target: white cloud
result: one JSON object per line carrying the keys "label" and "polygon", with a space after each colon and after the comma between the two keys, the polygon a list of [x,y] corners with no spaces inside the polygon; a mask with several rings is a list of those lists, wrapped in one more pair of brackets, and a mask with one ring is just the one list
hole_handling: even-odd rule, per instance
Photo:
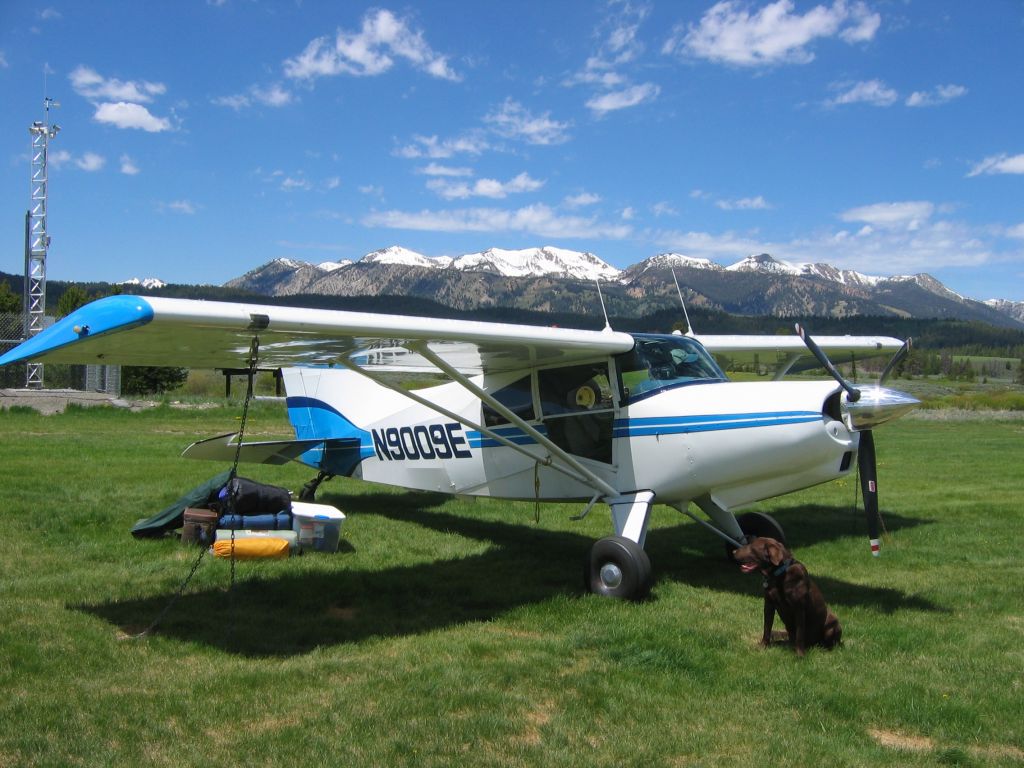
{"label": "white cloud", "polygon": [[312,184],[307,178],[287,176],[282,181],[280,187],[284,191],[288,191],[297,190],[308,191],[314,188]]}
{"label": "white cloud", "polygon": [[434,77],[455,81],[461,78],[451,69],[446,56],[435,53],[425,40],[422,31],[411,28],[407,20],[397,17],[388,10],[381,9],[367,13],[363,18],[361,29],[357,32],[337,31],[333,41],[327,36],[317,38],[310,42],[301,54],[284,62],[284,73],[292,79],[310,79],[320,76],[331,76],[345,74],[360,76],[372,76],[381,74],[392,68],[396,57],[405,60],[416,68]]}
{"label": "white cloud", "polygon": [[1024,222],[1015,226],[1007,228],[1005,235],[1012,238],[1020,239],[1024,239]]}
{"label": "white cloud", "polygon": [[439,177],[467,177],[472,175],[472,169],[465,167],[457,167],[445,166],[435,162],[432,162],[416,171],[424,175]]}
{"label": "white cloud", "polygon": [[47,162],[48,166],[58,170],[64,165],[72,160],[72,156],[70,152],[61,148],[60,150],[48,150],[47,155]]}
{"label": "white cloud", "polygon": [[236,94],[214,98],[210,101],[216,105],[230,108],[237,111],[248,108],[255,103],[277,108],[291,104],[294,100],[293,94],[283,88],[280,84],[275,83],[265,87],[256,85],[251,85],[245,93]]}
{"label": "white cloud", "polygon": [[666,201],[660,201],[651,208],[656,217],[667,216],[678,216],[678,212],[671,204]]}
{"label": "white cloud", "polygon": [[716,206],[723,210],[731,211],[734,210],[765,210],[773,207],[761,196],[757,196],[730,200],[721,199],[716,201]]}
{"label": "white cloud", "polygon": [[9,66],[4,51],[0,51],[0,68],[8,68]]}
{"label": "white cloud", "polygon": [[660,247],[727,264],[732,263],[751,253],[767,252],[780,259],[797,263],[827,262],[841,268],[879,275],[909,274],[932,271],[948,267],[980,266],[992,259],[992,251],[982,234],[962,222],[926,221],[916,228],[907,227],[865,226],[854,232],[844,230],[824,230],[787,241],[772,241],[749,234],[730,232],[721,233],[664,231],[655,236]]}
{"label": "white cloud", "polygon": [[514,139],[537,145],[549,145],[563,143],[569,139],[567,132],[569,124],[551,119],[549,111],[535,117],[520,103],[510,98],[506,98],[502,105],[484,117],[484,121],[489,124],[496,133],[506,138]]}
{"label": "white cloud", "polygon": [[940,105],[961,97],[967,94],[968,89],[962,85],[949,84],[937,86],[930,91],[915,91],[906,100],[906,106],[913,107],[924,107]]}
{"label": "white cloud", "polygon": [[89,172],[94,172],[102,169],[107,161],[104,157],[93,152],[86,152],[79,158],[74,161],[76,166],[80,169]]}
{"label": "white cloud", "polygon": [[324,187],[327,191],[331,191],[340,187],[341,185],[341,179],[337,176],[327,178],[324,182]]}
{"label": "white cloud", "polygon": [[225,96],[213,98],[211,101],[214,105],[219,106],[227,107],[236,111],[240,111],[251,106],[251,101],[250,97],[244,94],[235,94],[233,95]]}
{"label": "white cloud", "polygon": [[816,40],[837,37],[848,43],[866,42],[872,39],[880,26],[882,17],[870,10],[865,3],[834,0],[831,6],[817,5],[803,14],[795,11],[792,0],[778,0],[751,13],[747,4],[731,0],[723,0],[710,8],[697,25],[677,26],[662,49],[662,53],[685,55],[738,66],[762,66],[778,64],[806,64],[814,59],[814,54],[809,48]]}
{"label": "white cloud", "polygon": [[143,105],[118,101],[117,103],[103,103],[98,106],[93,118],[98,122],[110,124],[123,129],[139,129],[149,132],[159,132],[171,130],[171,122],[167,119],[154,116]]}
{"label": "white cloud", "polygon": [[625,221],[630,221],[634,219],[636,214],[634,207],[626,206],[620,213],[620,217]]}
{"label": "white cloud", "polygon": [[367,226],[454,233],[465,232],[482,232],[486,233],[517,232],[552,238],[587,238],[622,239],[632,235],[632,228],[624,224],[604,224],[593,218],[559,215],[551,208],[541,203],[513,210],[490,208],[475,208],[455,210],[410,212],[396,211],[376,212],[364,217],[363,224]]}
{"label": "white cloud", "polygon": [[151,103],[155,96],[163,95],[166,91],[166,86],[161,83],[153,83],[146,81],[122,81],[115,78],[105,78],[93,69],[80,65],[70,73],[69,79],[74,90],[85,98],[95,101],[110,101],[144,103]]}
{"label": "white cloud", "polygon": [[411,159],[427,158],[432,159],[445,159],[450,158],[457,154],[465,154],[478,155],[489,148],[488,142],[477,133],[472,132],[463,136],[446,140],[441,140],[436,136],[414,136],[413,143],[397,149],[396,154],[400,157]]}
{"label": "white cloud", "polygon": [[592,205],[600,202],[601,196],[591,193],[583,192],[576,195],[566,197],[562,203],[567,207],[573,209]]}
{"label": "white cloud", "polygon": [[980,175],[1007,174],[1024,174],[1024,153],[1013,156],[1002,153],[998,155],[987,157],[979,163],[968,173],[968,178]]}
{"label": "white cloud", "polygon": [[594,96],[586,102],[586,106],[599,116],[603,115],[611,111],[632,107],[655,99],[660,92],[660,87],[652,83],[643,83],[645,84],[631,86],[618,91],[614,91]]}
{"label": "white cloud", "polygon": [[40,20],[58,20],[62,18],[62,14],[56,9],[51,7],[47,7],[38,13]]}
{"label": "white cloud", "polygon": [[454,182],[444,178],[435,178],[426,183],[428,188],[446,199],[465,199],[471,197],[485,197],[493,199],[502,199],[511,194],[535,191],[543,186],[544,182],[532,178],[524,172],[506,182],[485,178],[479,179],[471,184],[467,182]]}
{"label": "white cloud", "polygon": [[622,4],[615,6],[608,4],[613,10],[602,21],[596,33],[600,40],[597,52],[587,59],[583,70],[565,79],[565,85],[589,84],[609,88],[620,86],[627,81],[616,69],[637,60],[645,48],[638,38],[639,27],[648,14],[648,8],[643,5]]}
{"label": "white cloud", "polygon": [[266,106],[279,107],[292,103],[293,98],[291,93],[283,89],[280,85],[275,83],[266,87],[252,86],[250,91],[254,100]]}
{"label": "white cloud", "polygon": [[133,160],[126,154],[120,155],[120,173],[127,175],[137,175],[140,171],[140,170]]}
{"label": "white cloud", "polygon": [[160,207],[161,211],[165,210],[186,215],[194,215],[197,211],[197,206],[190,201],[186,199],[184,200],[178,200],[167,203],[161,203]]}
{"label": "white cloud", "polygon": [[899,97],[898,93],[880,80],[875,79],[856,83],[834,86],[836,90],[845,89],[836,97],[825,102],[826,106],[835,106],[859,103],[865,103],[873,106],[886,107],[891,105],[897,101]]}
{"label": "white cloud", "polygon": [[899,228],[912,231],[920,228],[924,222],[931,218],[935,210],[934,204],[926,201],[907,201],[903,202],[878,203],[850,209],[840,213],[840,219],[849,222],[863,222],[874,228],[881,228],[888,229]]}
{"label": "white cloud", "polygon": [[610,112],[639,105],[654,100],[660,92],[660,87],[653,83],[633,84],[632,79],[623,70],[635,69],[639,58],[644,51],[644,46],[639,37],[639,29],[649,12],[647,4],[609,3],[605,6],[611,9],[599,28],[596,35],[600,41],[596,53],[588,57],[582,70],[567,77],[562,83],[567,86],[584,85],[594,86],[597,91],[585,104],[599,118]]}

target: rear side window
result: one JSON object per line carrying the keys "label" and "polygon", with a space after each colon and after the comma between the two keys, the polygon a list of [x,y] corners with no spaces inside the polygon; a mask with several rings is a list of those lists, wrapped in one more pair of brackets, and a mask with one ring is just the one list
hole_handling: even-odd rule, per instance
{"label": "rear side window", "polygon": [[[511,384],[489,394],[518,417],[526,421],[531,421],[535,419],[535,415],[530,376],[524,376]],[[485,427],[490,427],[508,423],[508,419],[484,402],[483,409]]]}

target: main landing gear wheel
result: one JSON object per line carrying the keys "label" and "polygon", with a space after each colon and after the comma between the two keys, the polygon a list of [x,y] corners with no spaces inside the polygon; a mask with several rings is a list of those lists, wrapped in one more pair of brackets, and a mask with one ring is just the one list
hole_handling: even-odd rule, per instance
{"label": "main landing gear wheel", "polygon": [[[756,512],[750,512],[737,516],[737,521],[748,543],[754,539],[762,537],[772,538],[786,545],[786,540],[782,527],[774,518],[767,514]],[[734,548],[730,543],[725,542],[726,558],[731,561]]]}
{"label": "main landing gear wheel", "polygon": [[652,582],[652,577],[650,561],[644,549],[631,540],[620,536],[614,536],[598,540],[591,549],[585,575],[586,585],[591,592],[602,596],[639,601],[643,599],[649,594]]}

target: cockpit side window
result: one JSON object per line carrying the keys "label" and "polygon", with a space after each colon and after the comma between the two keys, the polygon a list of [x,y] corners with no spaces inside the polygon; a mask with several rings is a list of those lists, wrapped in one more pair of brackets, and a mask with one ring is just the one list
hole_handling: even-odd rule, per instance
{"label": "cockpit side window", "polygon": [[724,374],[709,354],[697,341],[682,335],[646,335],[636,334],[634,349],[616,359],[622,382],[623,393],[633,400],[642,395],[666,388],[687,384],[727,380]]}
{"label": "cockpit side window", "polygon": [[538,380],[542,411],[545,418],[587,411],[596,411],[612,408],[612,394],[608,374],[607,362],[596,363],[542,370],[538,372]]}
{"label": "cockpit side window", "polygon": [[550,440],[573,455],[605,463],[611,463],[613,450],[612,441],[615,401],[609,376],[608,360],[593,363],[539,370],[537,374],[541,408],[545,427]]}

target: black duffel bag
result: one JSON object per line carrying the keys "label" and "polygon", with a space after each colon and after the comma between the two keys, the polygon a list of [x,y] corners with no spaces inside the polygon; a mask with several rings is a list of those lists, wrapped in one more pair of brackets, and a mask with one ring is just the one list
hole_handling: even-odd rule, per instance
{"label": "black duffel bag", "polygon": [[216,503],[222,513],[232,513],[243,516],[274,514],[291,511],[291,495],[287,489],[257,482],[253,480],[236,476],[218,491]]}

